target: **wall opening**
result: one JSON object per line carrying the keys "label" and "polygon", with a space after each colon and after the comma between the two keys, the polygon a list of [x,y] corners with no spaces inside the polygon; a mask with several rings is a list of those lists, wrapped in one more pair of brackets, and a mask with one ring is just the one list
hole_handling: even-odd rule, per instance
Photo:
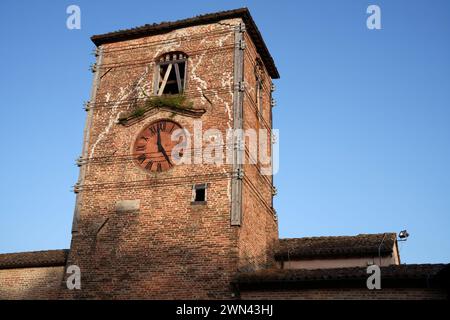
{"label": "wall opening", "polygon": [[206,183],[204,184],[195,184],[193,187],[192,200],[192,204],[206,204],[207,198],[207,185]]}
{"label": "wall opening", "polygon": [[181,52],[173,52],[169,53],[166,53],[160,56],[156,63],[155,76],[155,85],[154,94],[159,96],[169,94],[181,94],[185,91],[187,62],[187,55]]}

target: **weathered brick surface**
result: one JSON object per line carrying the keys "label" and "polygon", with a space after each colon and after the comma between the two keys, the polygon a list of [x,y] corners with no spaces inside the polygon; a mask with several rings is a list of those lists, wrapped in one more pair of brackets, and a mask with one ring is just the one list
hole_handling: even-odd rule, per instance
{"label": "weathered brick surface", "polygon": [[[166,172],[150,173],[137,166],[130,156],[135,140],[143,129],[156,120],[167,119],[173,120],[193,134],[194,117],[165,110],[150,114],[136,122],[124,125],[118,123],[118,119],[132,111],[142,98],[153,93],[155,60],[162,54],[180,50],[188,56],[185,94],[195,107],[206,111],[200,118],[203,132],[209,129],[219,129],[225,139],[227,129],[233,128],[235,118],[233,113],[234,69],[235,27],[244,21],[239,18],[181,28],[165,33],[105,44],[101,45],[102,59],[96,70],[99,79],[96,94],[89,106],[86,147],[82,164],[77,199],[78,225],[73,235],[66,267],[39,267],[17,269],[13,264],[0,272],[0,299],[227,299],[235,297],[234,279],[239,272],[275,267],[274,247],[278,240],[278,226],[272,206],[273,184],[272,176],[262,175],[263,164],[244,164],[242,225],[236,226],[230,224],[232,198],[231,183],[232,165],[201,164],[176,166]],[[267,129],[267,144],[271,147],[272,110],[271,103],[271,78],[263,64],[258,72],[263,82],[260,107],[257,102],[256,77],[255,72],[260,57],[250,37],[245,32],[243,122],[244,129]],[[346,288],[263,291],[244,290],[240,294],[241,299],[390,299],[405,298],[416,299],[441,298],[442,292],[429,289],[390,289],[377,292]],[[70,291],[66,287],[65,268],[77,264],[81,270],[81,290]],[[192,186],[197,183],[208,183],[206,204],[192,204]]]}
{"label": "weathered brick surface", "polygon": [[[278,226],[274,216],[274,211],[272,207],[272,176],[261,174],[261,164],[258,157],[258,165],[250,164],[244,165],[243,215],[243,224],[239,231],[240,269],[246,270],[264,268],[273,265],[272,256],[272,248],[278,238]],[[271,152],[270,136],[272,127],[271,106],[271,89],[272,81],[263,65],[260,74],[263,81],[263,88],[260,96],[262,107],[258,105],[256,85],[257,81],[256,74],[257,62],[260,58],[254,45],[249,36],[245,34],[246,49],[244,51],[244,76],[245,88],[243,112],[244,116],[244,129],[254,129],[258,133],[260,128],[268,131],[268,156]],[[247,145],[247,154],[251,153]]]}
{"label": "weathered brick surface", "polygon": [[64,266],[58,266],[56,267],[19,268],[17,269],[6,269],[0,270],[0,299],[58,299],[64,275]]}
{"label": "weathered brick surface", "polygon": [[[28,280],[44,281],[50,277],[52,286],[59,284],[60,292],[42,293],[42,297],[77,298],[181,298],[188,299],[211,298],[230,298],[234,295],[231,280],[239,269],[251,270],[265,267],[271,260],[266,256],[278,236],[277,224],[273,217],[271,178],[261,176],[256,165],[245,165],[246,175],[243,192],[243,218],[241,226],[230,226],[232,165],[201,164],[177,166],[168,171],[160,173],[145,172],[131,160],[120,157],[131,154],[134,141],[143,128],[158,119],[171,119],[193,133],[194,118],[166,111],[160,111],[128,126],[118,124],[117,119],[133,110],[137,100],[153,93],[155,60],[162,54],[174,51],[182,51],[188,55],[186,86],[186,95],[196,108],[207,110],[200,118],[203,132],[209,129],[219,129],[225,140],[226,130],[234,127],[233,108],[235,27],[243,21],[237,18],[214,23],[182,28],[167,33],[101,45],[102,61],[96,68],[99,78],[96,95],[90,105],[90,124],[87,128],[87,147],[82,169],[83,173],[78,192],[78,232],[73,234],[67,266],[74,264],[80,267],[82,274],[82,291],[68,291],[60,277],[65,279],[63,269],[40,268],[28,273],[23,270],[3,270],[3,283],[10,285],[12,279],[23,277],[17,284],[18,288],[25,288]],[[245,95],[244,100],[244,128],[259,129],[263,118],[270,130],[270,78],[264,68],[265,83],[262,116],[256,114],[254,65],[258,55],[250,38],[246,36],[247,47],[244,60]],[[191,205],[193,183],[208,183],[206,205]],[[117,204],[125,200],[139,200],[139,210],[117,210]],[[40,291],[22,289],[22,294],[10,295],[15,298],[38,296]],[[4,292],[15,292],[4,285]]]}
{"label": "weathered brick surface", "polygon": [[[256,186],[260,199],[246,187],[244,191],[244,219],[241,227],[230,225],[231,196],[230,181],[231,165],[198,164],[177,166],[168,171],[160,173],[146,173],[132,161],[118,161],[114,156],[105,161],[93,161],[86,164],[86,173],[83,190],[79,194],[80,212],[79,233],[73,236],[68,265],[75,264],[81,268],[83,289],[77,293],[63,290],[62,297],[73,298],[169,298],[197,299],[204,298],[232,298],[231,279],[239,268],[258,268],[267,263],[266,254],[270,243],[277,238],[276,224],[269,209],[258,203],[271,204],[271,183],[249,170],[249,180],[259,179]],[[133,143],[141,130],[156,119],[171,119],[193,133],[193,118],[165,111],[161,111],[129,126],[117,124],[118,117],[133,109],[132,100],[153,92],[153,74],[154,62],[161,54],[173,51],[182,51],[188,55],[186,94],[196,107],[207,110],[201,117],[203,130],[218,129],[226,137],[226,130],[233,127],[233,81],[234,27],[243,21],[239,19],[230,19],[220,23],[184,28],[164,34],[104,45],[102,64],[99,71],[103,76],[100,81],[95,102],[91,127],[89,131],[88,156],[94,158],[130,154]],[[208,183],[208,200],[206,205],[191,205],[192,183]],[[140,200],[140,210],[136,212],[116,212],[116,203],[123,200]],[[245,126],[256,128],[255,118],[249,114]],[[248,67],[245,78],[254,79],[253,69]],[[248,80],[247,90],[254,91],[254,81]],[[257,58],[254,47],[246,60]],[[266,232],[266,228],[272,230],[269,237]],[[266,101],[265,109],[270,108]],[[247,103],[246,108],[254,107]]]}

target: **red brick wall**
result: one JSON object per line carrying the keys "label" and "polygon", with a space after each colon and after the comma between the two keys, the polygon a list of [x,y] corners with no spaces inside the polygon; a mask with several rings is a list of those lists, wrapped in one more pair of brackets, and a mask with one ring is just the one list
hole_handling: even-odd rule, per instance
{"label": "red brick wall", "polygon": [[[233,19],[214,24],[180,29],[169,33],[104,45],[102,63],[96,68],[100,78],[92,110],[92,124],[88,128],[87,154],[88,162],[83,165],[85,177],[78,195],[80,220],[77,233],[73,234],[70,253],[67,265],[78,265],[81,270],[81,290],[66,290],[64,267],[33,268],[0,270],[0,299],[53,299],[58,298],[107,299],[220,299],[233,297],[231,282],[237,271],[275,266],[271,249],[278,238],[278,226],[272,206],[272,177],[262,175],[260,165],[244,164],[243,217],[241,226],[230,226],[231,194],[230,174],[232,165],[182,165],[161,173],[149,173],[136,166],[134,161],[121,159],[120,155],[130,155],[137,135],[148,125],[157,119],[171,119],[192,132],[195,118],[166,111],[161,111],[129,126],[118,125],[117,120],[133,109],[133,100],[153,93],[153,74],[156,58],[166,52],[183,51],[188,57],[186,95],[196,107],[207,110],[201,118],[203,129],[220,129],[225,140],[226,130],[233,127],[233,89],[234,27],[241,19]],[[350,289],[315,289],[296,291],[245,291],[241,293],[241,299],[354,299],[441,298],[443,292],[417,289],[371,291]],[[245,89],[243,103],[244,129],[272,129],[271,79],[263,66],[263,107],[260,115],[256,101],[255,63],[259,55],[247,33],[244,38],[247,46],[244,52],[244,75]],[[191,205],[192,187],[193,183],[208,183],[206,205]],[[117,212],[116,203],[123,200],[140,200],[139,210],[128,212]]]}
{"label": "red brick wall", "polygon": [[[239,268],[258,268],[267,266],[270,261],[267,256],[272,243],[279,236],[271,207],[271,178],[262,177],[255,165],[246,166],[247,174],[243,192],[243,218],[241,227],[230,225],[231,196],[230,165],[182,165],[161,173],[149,173],[136,166],[133,161],[121,159],[117,156],[131,154],[134,141],[143,128],[155,120],[166,118],[175,121],[193,133],[194,118],[165,111],[149,116],[130,126],[117,124],[118,119],[132,110],[134,99],[143,97],[142,90],[148,95],[153,92],[153,74],[156,58],[166,52],[183,51],[188,55],[186,95],[196,108],[204,108],[206,112],[201,118],[203,130],[220,129],[225,140],[226,130],[233,127],[233,95],[234,27],[242,20],[233,19],[214,24],[186,28],[159,35],[103,45],[102,62],[96,67],[99,78],[97,92],[90,106],[92,115],[85,156],[89,161],[83,164],[84,177],[78,194],[79,214],[78,232],[73,234],[70,253],[67,265],[78,265],[81,270],[81,290],[68,291],[65,285],[64,267],[50,268],[2,270],[3,294],[16,298],[144,298],[191,299],[232,297],[231,281]],[[245,73],[246,91],[254,90],[254,65],[257,54],[250,38],[246,36]],[[257,108],[248,96],[244,96],[244,128],[260,128],[258,116],[249,110]],[[191,205],[193,183],[208,183],[207,205]],[[132,212],[116,212],[116,203],[123,200],[140,200],[139,210]],[[271,128],[269,97],[271,92],[264,90],[264,117]],[[271,80],[264,69],[267,86]]]}
{"label": "red brick wall", "polygon": [[64,273],[64,267],[44,267],[40,268],[30,268],[8,269],[0,270],[0,300],[7,299],[57,299],[59,295],[59,291],[62,284]]}
{"label": "red brick wall", "polygon": [[[243,193],[243,222],[239,232],[240,268],[244,270],[263,268],[273,265],[271,248],[278,239],[278,227],[277,222],[274,218],[274,212],[272,208],[272,176],[263,175],[260,170],[260,164],[245,164],[244,169],[245,175]],[[261,114],[257,102],[256,80],[255,71],[256,61],[259,56],[249,36],[245,34],[246,49],[244,51],[244,76],[245,88],[243,109],[244,119],[244,129],[253,129],[257,132],[261,129],[266,129],[270,133],[272,126],[270,98],[271,94],[270,88],[272,81],[264,67],[262,71],[263,84],[262,97],[262,110]],[[247,158],[251,154],[247,144],[246,148]],[[268,144],[270,156],[272,145]]]}
{"label": "red brick wall", "polygon": [[[64,292],[63,297],[84,298],[180,298],[188,299],[211,298],[230,298],[232,293],[230,282],[244,256],[248,255],[259,264],[266,261],[267,238],[266,231],[269,224],[275,231],[276,225],[266,209],[262,208],[255,197],[244,191],[245,212],[242,228],[230,226],[231,191],[230,179],[223,174],[231,171],[231,165],[182,165],[161,173],[146,173],[131,161],[118,161],[110,155],[130,154],[136,136],[148,124],[158,119],[169,118],[193,132],[193,118],[162,111],[128,127],[115,123],[119,117],[131,109],[129,99],[137,97],[142,88],[149,95],[153,90],[153,69],[155,59],[162,53],[173,51],[184,51],[188,56],[186,95],[196,106],[207,110],[201,118],[204,131],[211,128],[220,129],[225,140],[226,129],[233,127],[233,67],[234,29],[229,25],[236,25],[241,20],[235,19],[216,24],[185,28],[165,34],[105,45],[100,73],[102,77],[98,88],[87,150],[89,157],[107,157],[111,160],[87,164],[83,191],[79,192],[80,210],[79,233],[73,236],[68,265],[75,264],[81,268],[83,290],[76,292]],[[191,205],[192,183],[208,183],[208,205]],[[140,200],[139,212],[119,213],[115,211],[116,202],[123,200]],[[265,202],[271,196],[265,185]],[[149,184],[157,179],[159,185]],[[130,181],[142,181],[134,185]],[[126,186],[117,187],[124,181]]]}

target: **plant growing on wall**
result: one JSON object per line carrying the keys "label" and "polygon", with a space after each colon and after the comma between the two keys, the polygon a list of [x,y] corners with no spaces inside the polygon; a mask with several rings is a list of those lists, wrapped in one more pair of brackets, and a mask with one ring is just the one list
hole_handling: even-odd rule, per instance
{"label": "plant growing on wall", "polygon": [[156,96],[148,97],[145,102],[145,107],[147,108],[160,107],[168,107],[186,109],[191,109],[193,108],[193,104],[192,102],[187,100],[185,96],[182,94],[178,94],[176,95],[170,95]]}
{"label": "plant growing on wall", "polygon": [[175,95],[147,96],[141,104],[137,106],[129,113],[119,118],[119,123],[123,123],[129,120],[134,118],[138,118],[144,115],[148,111],[155,108],[166,108],[178,110],[193,110],[193,102],[188,100],[185,95],[181,94],[177,94]]}

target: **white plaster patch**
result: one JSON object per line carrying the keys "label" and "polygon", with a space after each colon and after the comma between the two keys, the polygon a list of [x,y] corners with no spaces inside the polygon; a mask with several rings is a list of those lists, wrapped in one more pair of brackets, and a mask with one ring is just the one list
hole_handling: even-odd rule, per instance
{"label": "white plaster patch", "polygon": [[[191,71],[191,78],[199,84],[196,89],[199,93],[203,105],[206,100],[202,92],[208,88],[207,82],[197,75],[197,69],[202,62],[206,52],[200,55],[197,62],[192,66]],[[220,97],[218,91],[213,89],[209,90],[214,94],[212,98],[212,102],[217,102],[223,104],[225,107],[225,111],[228,116],[228,120],[227,124],[229,128],[232,128],[232,114],[230,104]],[[222,88],[227,87],[231,87],[231,83],[233,79],[232,75],[230,73],[224,72],[222,76],[221,82]],[[216,42],[219,47],[223,47],[223,46],[226,41],[233,33],[230,33],[217,39]],[[201,40],[200,44],[204,43],[205,39]]]}
{"label": "white plaster patch", "polygon": [[[103,131],[99,134],[91,149],[89,154],[89,158],[93,157],[95,150],[97,146],[105,137],[110,131],[112,127],[116,124],[120,117],[122,111],[118,112],[117,111],[118,108],[124,100],[125,100],[134,92],[140,88],[139,84],[141,84],[146,78],[148,74],[150,68],[148,66],[135,85],[133,84],[128,85],[126,88],[121,87],[118,95],[116,101],[112,107],[109,112],[109,120],[107,125]],[[108,92],[105,96],[108,102],[111,96]]]}
{"label": "white plaster patch", "polygon": [[[191,79],[192,79],[198,83],[197,90],[199,92],[201,101],[203,105],[206,101],[205,97],[203,95],[203,90],[207,90],[207,82],[200,77],[196,74],[197,70],[197,69],[202,62],[206,52],[203,52],[199,57],[196,63],[192,65],[191,72]],[[205,39],[200,40],[200,45],[204,43]]]}

